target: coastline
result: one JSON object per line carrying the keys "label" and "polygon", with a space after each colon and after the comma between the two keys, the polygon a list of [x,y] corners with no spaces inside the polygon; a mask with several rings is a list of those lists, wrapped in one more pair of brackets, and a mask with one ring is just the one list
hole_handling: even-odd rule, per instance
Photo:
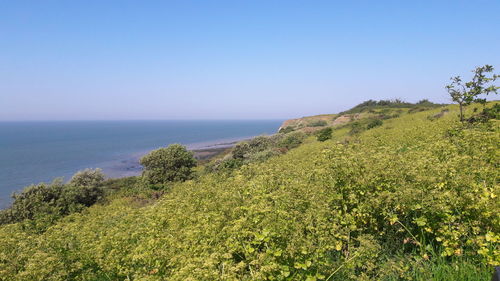
{"label": "coastline", "polygon": [[[151,151],[158,148],[154,148],[150,150],[137,152],[127,156],[123,159],[118,159],[104,163],[98,168],[101,168],[108,178],[113,179],[140,175],[142,171],[142,167],[139,163],[139,159]],[[216,140],[187,144],[181,144],[187,147],[188,150],[193,152],[196,159],[202,162],[206,162],[228,150],[239,142],[253,138],[254,136],[242,137]]]}
{"label": "coastline", "polygon": [[[149,149],[115,155],[112,158],[103,162],[97,162],[94,164],[79,168],[79,170],[86,168],[101,168],[107,179],[115,179],[141,175],[142,167],[139,162],[142,157],[151,151],[161,147],[153,147]],[[257,135],[247,136],[227,138],[221,138],[207,141],[191,143],[179,143],[186,146],[188,150],[193,152],[195,157],[199,163],[203,164],[224,153],[239,142],[251,139]],[[25,187],[34,184],[43,182],[50,183],[52,179],[59,177],[66,181],[70,179],[72,174],[76,173],[76,170],[45,180],[37,180],[32,183],[24,183],[17,188],[13,189],[5,189],[9,192],[0,193],[0,210],[7,208],[11,203],[12,199],[10,195],[14,192],[19,192]],[[0,192],[3,190],[0,182]]]}

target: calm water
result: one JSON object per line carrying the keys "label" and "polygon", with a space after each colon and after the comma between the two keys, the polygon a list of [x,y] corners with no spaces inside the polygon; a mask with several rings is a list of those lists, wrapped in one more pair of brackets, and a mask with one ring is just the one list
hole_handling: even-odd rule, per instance
{"label": "calm water", "polygon": [[11,193],[33,183],[46,182],[61,176],[67,179],[77,171],[86,168],[101,167],[108,176],[115,177],[137,174],[138,170],[137,159],[147,151],[173,143],[181,143],[191,148],[199,148],[218,143],[224,143],[262,134],[273,134],[282,122],[278,120],[266,121],[74,121],[40,122],[0,122],[0,207],[5,207],[8,202]]}

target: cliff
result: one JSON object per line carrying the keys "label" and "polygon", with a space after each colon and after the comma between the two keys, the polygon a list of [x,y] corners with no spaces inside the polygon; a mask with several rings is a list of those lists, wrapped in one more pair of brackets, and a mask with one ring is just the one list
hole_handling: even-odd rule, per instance
{"label": "cliff", "polygon": [[299,130],[307,133],[316,131],[321,129],[324,127],[328,127],[342,125],[351,121],[356,120],[360,118],[360,114],[345,114],[341,115],[337,114],[323,114],[321,115],[310,116],[299,118],[286,120],[282,124],[278,130],[279,132],[284,131],[295,131]]}

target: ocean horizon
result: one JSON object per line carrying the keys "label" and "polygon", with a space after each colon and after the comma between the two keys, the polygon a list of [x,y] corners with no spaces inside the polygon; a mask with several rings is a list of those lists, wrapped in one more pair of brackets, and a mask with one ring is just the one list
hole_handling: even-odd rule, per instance
{"label": "ocean horizon", "polygon": [[87,168],[101,168],[108,178],[113,178],[137,175],[140,171],[139,158],[150,151],[174,143],[179,143],[191,150],[227,146],[234,142],[260,135],[267,135],[276,133],[283,120],[134,120],[130,121],[0,121],[0,208],[6,208],[11,200],[10,196],[14,192],[21,191],[24,187],[42,182],[49,182],[61,176],[66,181],[77,171]]}

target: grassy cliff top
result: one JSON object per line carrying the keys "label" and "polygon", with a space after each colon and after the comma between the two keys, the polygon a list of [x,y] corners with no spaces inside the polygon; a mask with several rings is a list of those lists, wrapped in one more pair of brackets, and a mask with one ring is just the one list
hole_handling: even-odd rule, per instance
{"label": "grassy cliff top", "polygon": [[443,104],[436,104],[424,99],[416,103],[411,103],[402,101],[397,99],[395,100],[382,100],[378,101],[370,100],[361,103],[346,111],[341,112],[337,114],[324,114],[287,120],[283,122],[279,129],[280,132],[300,131],[308,133],[314,132],[319,130],[323,127],[332,127],[341,126],[356,120],[373,118],[386,119],[398,117],[402,114],[423,111],[444,106]]}

